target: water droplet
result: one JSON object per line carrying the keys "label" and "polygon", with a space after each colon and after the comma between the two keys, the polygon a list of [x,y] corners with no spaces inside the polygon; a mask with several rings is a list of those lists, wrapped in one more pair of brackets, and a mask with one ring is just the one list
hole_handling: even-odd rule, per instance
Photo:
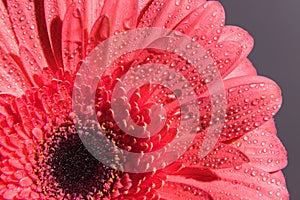
{"label": "water droplet", "polygon": [[19,19],[21,22],[25,20],[26,18],[26,16],[24,15],[19,18]]}

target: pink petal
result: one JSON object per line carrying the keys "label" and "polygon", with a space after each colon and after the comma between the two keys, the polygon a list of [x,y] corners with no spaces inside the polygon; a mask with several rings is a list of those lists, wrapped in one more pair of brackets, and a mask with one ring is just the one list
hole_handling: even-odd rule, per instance
{"label": "pink petal", "polygon": [[181,21],[175,29],[184,33],[188,35],[196,41],[196,40],[204,46],[209,46],[216,43],[221,35],[222,31],[225,21],[225,13],[223,8],[221,4],[217,1],[210,1],[199,7],[189,14],[186,18]]}
{"label": "pink petal", "polygon": [[281,105],[282,100],[280,88],[274,82],[269,79],[263,77],[255,76],[244,76],[230,79],[223,81],[227,92],[227,110],[225,120],[225,124],[221,136],[220,140],[229,140],[240,136],[260,126],[272,118],[279,109]]}
{"label": "pink petal", "polygon": [[42,141],[44,138],[44,134],[40,128],[34,128],[32,131],[33,136],[39,141]]}
{"label": "pink petal", "polygon": [[242,198],[249,199],[257,200],[266,199],[277,199],[279,200],[284,199],[284,200],[288,199],[288,192],[286,188],[284,177],[283,177],[281,172],[271,174],[260,169],[255,168],[248,164],[244,164],[233,169],[227,169],[213,170],[220,178],[219,180],[208,182],[198,181],[191,178],[184,178],[184,176],[169,176],[168,181],[190,185],[194,187],[199,188],[204,191],[210,194],[213,199],[227,199],[238,200]]}
{"label": "pink petal", "polygon": [[247,57],[251,51],[254,45],[254,41],[250,34],[246,31],[239,27],[235,26],[226,26],[222,29],[222,33],[219,39],[219,42],[226,41],[234,41],[238,43],[240,48],[243,50],[242,53],[241,58],[243,59]]}
{"label": "pink petal", "polygon": [[101,15],[105,15],[109,18],[110,24],[110,35],[118,34],[118,33],[123,31],[125,30],[132,29],[136,27],[138,11],[138,0],[133,0],[129,1],[125,0],[119,0],[117,1],[106,1],[104,4],[103,11],[102,9]]}
{"label": "pink petal", "polygon": [[[48,30],[47,27],[47,23],[46,21],[48,17],[45,18],[45,5],[44,7],[45,2],[43,1],[36,1],[34,2],[35,10],[35,16],[37,27],[37,29],[39,37],[38,38],[40,41],[44,56],[48,64],[42,67],[46,67],[50,68],[54,72],[60,71],[61,65],[58,64],[60,64],[55,58],[54,52],[53,52],[51,47],[51,43]],[[29,28],[32,29],[32,27]]]}
{"label": "pink petal", "polygon": [[[199,132],[197,140],[202,141],[209,128],[215,128],[218,130],[222,127],[222,132],[219,138],[220,141],[229,141],[235,138],[237,138],[255,129],[271,119],[280,108],[282,100],[280,88],[271,80],[263,77],[255,76],[244,76],[225,80],[223,83],[219,83],[210,88],[210,91],[214,91],[216,95],[220,93],[223,87],[225,87],[226,99],[226,113],[219,117],[220,119],[224,119],[224,121],[219,121],[224,124],[216,123],[210,124],[211,121],[212,109],[218,110],[222,113],[222,109],[218,103],[211,104],[211,97],[208,97],[208,92],[204,93],[203,97],[199,97],[199,101],[202,105],[199,107],[200,117]],[[219,84],[225,84],[223,86]]]}
{"label": "pink petal", "polygon": [[19,181],[20,185],[20,186],[24,187],[28,187],[32,185],[33,183],[30,177],[25,177],[23,178]]}
{"label": "pink petal", "polygon": [[271,120],[258,128],[248,133],[242,137],[231,143],[231,145],[243,152],[250,160],[250,164],[255,167],[263,170],[268,172],[272,172],[277,171],[283,168],[287,165],[287,153],[284,147],[276,135],[276,128],[273,120]]}
{"label": "pink petal", "polygon": [[249,160],[246,155],[245,155],[240,151],[234,148],[230,148],[230,147],[224,144],[221,144],[215,148],[205,157],[201,160],[200,159],[200,163],[202,163],[202,167],[203,166],[216,169],[225,168],[231,168],[249,162]]}
{"label": "pink petal", "polygon": [[[0,143],[2,148],[3,147],[7,150],[11,152],[11,151],[13,152],[17,150],[17,149],[14,145],[10,143],[9,139],[7,137],[8,133],[5,133],[3,137],[2,135],[0,138]],[[2,119],[2,116],[1,117]]]}
{"label": "pink petal", "polygon": [[3,197],[5,200],[9,200],[14,199],[15,196],[17,196],[18,192],[13,189],[9,189],[5,191],[3,195]]}
{"label": "pink petal", "polygon": [[20,67],[21,63],[17,63],[14,59],[13,57],[12,57],[0,47],[0,93],[4,93],[9,94],[16,96],[20,96],[24,94],[26,90],[30,88],[31,87],[31,83],[30,82],[29,77],[22,68],[23,67]]}
{"label": "pink petal", "polygon": [[58,66],[61,67],[63,66],[62,55],[61,51],[62,52],[61,48],[62,48],[61,42],[62,30],[62,22],[63,20],[68,7],[71,5],[72,1],[70,0],[66,0],[62,1],[58,0],[46,0],[48,1],[44,1],[44,5],[46,25],[48,34],[48,36],[50,39],[52,50],[54,54],[54,58]]}
{"label": "pink petal", "polygon": [[178,176],[182,176],[186,178],[190,178],[195,180],[203,182],[207,182],[216,181],[220,179],[220,178],[218,175],[208,168],[190,167],[183,167],[179,172],[175,173],[172,173],[178,175]]}
{"label": "pink petal", "polygon": [[[19,45],[25,46],[28,50],[29,48],[31,52],[37,60],[38,65],[43,66],[47,66],[48,64],[44,55],[44,51],[46,47],[42,46],[42,42],[48,41],[47,40],[42,33],[41,35],[38,28],[38,24],[40,27],[41,24],[37,22],[36,14],[39,14],[40,10],[35,8],[35,2],[30,0],[18,1],[8,0],[7,3],[9,14],[10,19],[12,23],[13,28],[19,43]],[[51,55],[51,51],[46,53]],[[43,15],[40,20],[44,19]]]}
{"label": "pink petal", "polygon": [[17,42],[11,23],[9,19],[9,15],[8,14],[5,6],[3,2],[4,1],[0,1],[0,17],[1,15],[0,22],[0,27],[1,25],[0,34],[0,44],[3,49],[5,46],[5,51],[11,53],[15,55],[18,55],[18,46]]}
{"label": "pink petal", "polygon": [[201,167],[199,168],[207,167],[215,169],[228,168],[233,168],[233,167],[241,165],[241,164],[249,162],[249,160],[247,156],[239,150],[228,145],[224,144],[217,144],[215,148],[206,156],[203,158],[200,157],[200,152],[201,144],[197,143],[193,145],[192,145],[185,153],[180,160],[185,166],[190,167]]}
{"label": "pink petal", "polygon": [[232,72],[225,77],[225,80],[228,79],[237,77],[242,76],[253,76],[257,75],[257,74],[256,70],[252,64],[248,59],[244,59]]}
{"label": "pink petal", "polygon": [[76,72],[79,66],[79,61],[83,59],[85,53],[84,52],[84,34],[82,16],[82,11],[80,10],[76,4],[72,4],[68,9],[64,19],[63,21],[62,30],[62,48],[63,62],[65,70],[70,72],[73,74]]}
{"label": "pink petal", "polygon": [[178,183],[172,182],[167,181],[160,189],[156,190],[156,191],[161,198],[164,199],[169,200],[167,199],[178,200],[188,199],[199,200],[211,200],[213,199],[210,194],[197,187],[191,186],[187,184],[182,183]]}
{"label": "pink petal", "polygon": [[138,27],[161,27],[165,28],[172,29],[183,19],[188,15],[195,9],[205,2],[204,0],[196,0],[190,1],[191,0],[172,1],[164,0],[161,0],[157,1],[152,1],[151,3],[141,17]]}
{"label": "pink petal", "polygon": [[12,103],[15,98],[16,97],[8,94],[0,94],[0,113],[6,116],[7,118],[11,113],[12,115],[11,107],[10,109],[10,104]]}
{"label": "pink petal", "polygon": [[29,197],[31,190],[30,188],[24,188],[23,190],[22,188],[22,192],[21,190],[19,194],[20,198],[25,199],[29,199]]}

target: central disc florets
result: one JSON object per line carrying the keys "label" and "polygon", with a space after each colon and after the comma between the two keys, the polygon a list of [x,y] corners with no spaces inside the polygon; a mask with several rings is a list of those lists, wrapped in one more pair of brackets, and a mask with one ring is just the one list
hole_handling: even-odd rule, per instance
{"label": "central disc florets", "polygon": [[48,198],[52,197],[66,199],[84,199],[95,198],[100,199],[110,193],[115,179],[118,175],[116,171],[104,165],[91,155],[84,145],[75,129],[74,125],[69,125],[65,126],[62,126],[56,130],[54,130],[54,134],[44,142],[37,156],[38,164],[37,172],[41,182],[41,192]]}

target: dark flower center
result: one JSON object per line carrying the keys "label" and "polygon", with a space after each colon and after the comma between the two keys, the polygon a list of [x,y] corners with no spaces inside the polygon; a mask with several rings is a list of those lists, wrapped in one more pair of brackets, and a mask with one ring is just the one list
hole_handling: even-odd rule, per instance
{"label": "dark flower center", "polygon": [[41,181],[42,187],[42,191],[46,197],[62,197],[62,199],[84,199],[95,198],[100,199],[106,196],[112,191],[112,187],[115,180],[119,173],[107,166],[106,166],[99,161],[92,155],[91,155],[82,142],[73,125],[68,126],[63,126],[53,132],[55,133],[43,144],[38,156],[44,159],[38,159],[38,175]]}

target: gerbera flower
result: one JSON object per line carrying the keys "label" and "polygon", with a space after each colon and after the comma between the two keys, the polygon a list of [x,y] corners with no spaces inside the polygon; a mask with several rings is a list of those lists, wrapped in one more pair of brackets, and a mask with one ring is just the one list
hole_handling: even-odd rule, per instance
{"label": "gerbera flower", "polygon": [[[274,82],[266,78],[257,76],[256,71],[247,57],[253,46],[253,40],[247,32],[238,27],[224,25],[224,11],[219,2],[200,0],[174,0],[108,1],[96,0],[60,1],[56,0],[38,1],[26,0],[22,1],[6,0],[0,2],[1,21],[0,38],[0,93],[0,172],[0,199],[196,199],[289,199],[281,169],[287,165],[286,151],[276,135],[276,128],[272,118],[281,106],[281,97],[280,90]],[[85,63],[85,59],[102,42],[125,31],[147,27],[155,27],[185,34],[202,47],[213,62],[213,66],[204,66],[216,68],[224,84],[226,99],[226,107],[221,132],[213,148],[202,157],[200,153],[213,117],[211,111],[214,106],[208,93],[208,85],[210,81],[202,78],[215,75],[214,70],[206,70],[206,75],[198,73],[192,63],[176,53],[159,51],[151,48],[130,52],[111,63],[99,80],[96,93],[87,85],[77,90],[73,88],[79,78],[86,78],[75,75]],[[137,68],[144,64],[162,64],[181,73],[189,82],[197,98],[197,105],[200,113],[197,122],[195,139],[175,161],[156,170],[147,171],[157,160],[143,160],[143,155],[164,148],[175,138],[178,132],[178,122],[184,118],[179,114],[186,112],[175,98],[182,96],[182,91],[173,91],[163,86],[149,83],[135,89],[128,101],[128,115],[140,127],[149,125],[154,119],[158,120],[157,126],[164,122],[156,135],[140,138],[128,135],[116,122],[111,107],[114,102],[113,89],[130,69]],[[128,152],[140,154],[140,162],[132,162],[130,168],[145,169],[145,172],[133,173],[106,165],[96,159],[87,149],[82,138],[82,133],[92,132],[99,125],[101,133],[108,140],[100,145],[100,153],[109,154],[107,163],[122,161],[122,157],[113,158],[116,154],[107,144],[112,143]],[[87,109],[83,104],[94,98],[97,121],[78,121],[74,109],[82,111],[84,117],[88,118],[93,110]],[[152,107],[156,105],[161,105],[165,110],[165,118],[153,118],[161,113],[161,107]],[[76,100],[82,104],[74,104],[72,97],[75,93],[80,94]],[[149,130],[157,130],[156,125]],[[129,94],[123,91],[125,96]]]}

